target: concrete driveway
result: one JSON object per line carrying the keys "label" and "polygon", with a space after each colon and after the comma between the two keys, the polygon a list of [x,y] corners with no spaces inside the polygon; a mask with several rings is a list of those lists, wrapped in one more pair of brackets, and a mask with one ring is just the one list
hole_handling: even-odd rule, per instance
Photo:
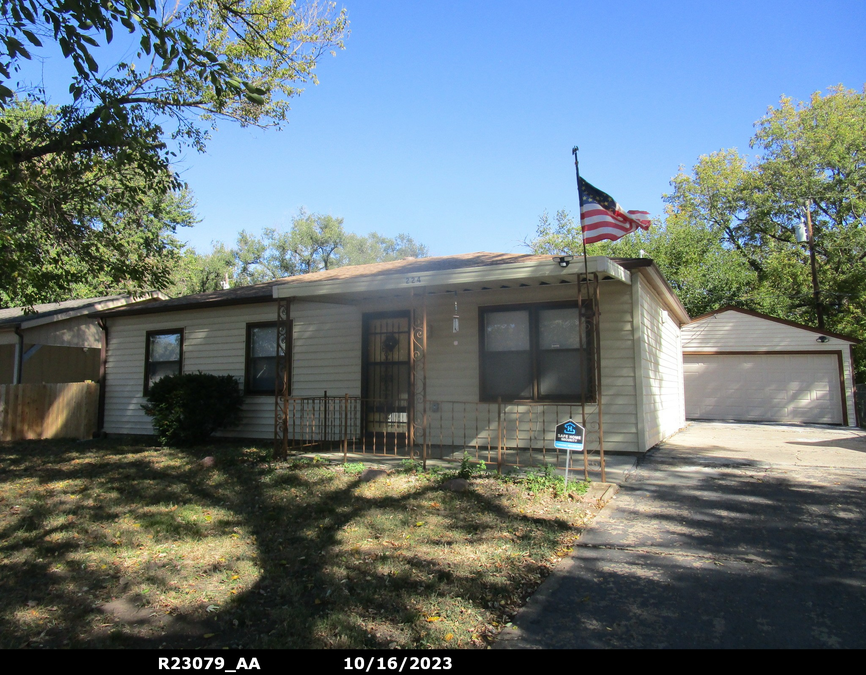
{"label": "concrete driveway", "polygon": [[513,628],[504,630],[495,648],[793,648],[866,647],[866,432],[836,427],[711,423],[695,423],[653,451],[629,474],[619,493],[580,540],[571,558],[559,566],[515,619]]}

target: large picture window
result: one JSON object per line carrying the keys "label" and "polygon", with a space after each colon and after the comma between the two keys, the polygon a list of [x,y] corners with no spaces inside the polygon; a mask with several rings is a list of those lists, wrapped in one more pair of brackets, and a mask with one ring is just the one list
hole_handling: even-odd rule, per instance
{"label": "large picture window", "polygon": [[[593,340],[590,317],[580,318],[578,306],[574,303],[510,307],[489,307],[480,309],[480,346],[481,400],[492,401],[501,398],[505,400],[579,400],[584,384],[586,401],[593,400]],[[582,378],[581,365],[585,360],[586,372]]]}
{"label": "large picture window", "polygon": [[[245,392],[249,394],[275,395],[277,368],[277,352],[278,326],[276,322],[256,324],[247,324],[247,340],[245,388]],[[291,324],[290,322],[286,348],[291,354]],[[289,372],[289,383],[292,376]]]}
{"label": "large picture window", "polygon": [[182,374],[183,340],[183,329],[172,329],[170,330],[150,331],[146,332],[146,341],[144,394],[147,394],[151,385],[166,375]]}

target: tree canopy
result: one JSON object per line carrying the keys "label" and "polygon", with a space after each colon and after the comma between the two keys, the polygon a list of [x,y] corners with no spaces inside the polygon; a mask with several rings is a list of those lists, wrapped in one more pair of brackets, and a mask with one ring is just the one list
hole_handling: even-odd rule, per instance
{"label": "tree canopy", "polygon": [[[866,90],[859,92],[839,86],[814,94],[808,102],[797,103],[785,96],[758,121],[750,146],[758,153],[751,161],[734,149],[722,150],[701,157],[690,171],[682,170],[672,179],[664,220],[656,220],[648,232],[637,232],[615,243],[605,242],[586,247],[591,254],[629,257],[639,255],[641,250],[656,261],[693,317],[728,304],[815,326],[818,309],[813,295],[808,248],[796,241],[795,230],[809,201],[820,293],[819,302],[827,329],[866,340]],[[580,232],[567,212],[561,210],[553,221],[544,213],[531,246],[536,252],[579,252]],[[855,347],[860,382],[866,380],[866,344]]]}
{"label": "tree canopy", "polygon": [[[279,125],[287,120],[290,98],[301,92],[299,85],[317,81],[313,70],[323,53],[342,47],[348,26],[345,10],[336,14],[333,3],[320,4],[314,0],[302,5],[292,0],[184,0],[166,5],[150,0],[6,0],[0,6],[0,77],[11,83],[11,77],[34,52],[56,43],[64,56],[72,61],[76,72],[68,88],[73,102],[62,109],[63,125],[56,126],[54,139],[12,157],[13,161],[23,161],[54,152],[67,152],[82,148],[130,146],[136,139],[123,139],[122,131],[139,128],[138,114],[151,121],[174,121],[173,134],[200,147],[206,135],[195,119],[231,118],[244,124]],[[102,70],[97,60],[101,48],[117,39],[118,32],[131,42],[131,57]],[[5,84],[0,91],[0,105],[12,100],[17,93]]]}
{"label": "tree canopy", "polygon": [[[166,175],[161,181],[136,165],[119,160],[115,154],[94,153],[86,157],[55,154],[14,166],[0,166],[0,279],[0,306],[16,306],[146,288],[163,288],[168,282],[182,246],[177,236],[177,229],[195,223],[193,200],[187,191],[173,189],[171,181]],[[37,144],[56,119],[56,109],[21,102],[0,112],[9,132],[0,138],[13,146]]]}
{"label": "tree canopy", "polygon": [[293,219],[288,231],[272,228],[264,228],[260,236],[241,230],[234,248],[228,248],[222,243],[217,243],[209,254],[199,255],[192,251],[187,251],[175,275],[175,281],[169,289],[169,294],[180,295],[221,289],[224,285],[241,286],[345,266],[397,260],[409,257],[427,257],[428,248],[405,233],[392,238],[373,232],[363,236],[345,231],[344,218],[306,212],[303,208]]}
{"label": "tree canopy", "polygon": [[[0,273],[14,281],[0,302],[26,304],[57,299],[74,291],[73,260],[80,274],[102,275],[100,260],[125,260],[129,253],[110,232],[105,216],[141,210],[143,202],[168,198],[183,187],[172,161],[182,146],[204,149],[209,130],[222,118],[246,125],[279,127],[287,120],[290,98],[300,93],[302,84],[317,81],[313,70],[320,56],[341,47],[348,28],[345,11],[337,12],[332,4],[297,3],[292,0],[185,0],[167,5],[150,0],[8,0],[0,4],[0,214],[4,227],[0,247]],[[49,92],[26,80],[26,60],[59,50],[75,66],[65,105],[49,106],[65,92]],[[111,66],[106,45],[124,41],[129,57]],[[153,277],[133,264],[125,275],[128,281],[146,285]],[[99,239],[104,250],[98,257],[92,244]],[[159,246],[174,248],[167,238]],[[104,217],[93,217],[98,208]]]}

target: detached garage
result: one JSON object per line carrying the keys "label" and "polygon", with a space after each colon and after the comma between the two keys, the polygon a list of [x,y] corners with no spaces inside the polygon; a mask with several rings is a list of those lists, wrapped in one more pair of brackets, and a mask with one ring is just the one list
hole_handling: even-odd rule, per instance
{"label": "detached garage", "polygon": [[851,345],[858,343],[856,339],[733,307],[727,307],[695,319],[682,329],[686,418],[693,419],[831,424],[855,426],[854,389]]}

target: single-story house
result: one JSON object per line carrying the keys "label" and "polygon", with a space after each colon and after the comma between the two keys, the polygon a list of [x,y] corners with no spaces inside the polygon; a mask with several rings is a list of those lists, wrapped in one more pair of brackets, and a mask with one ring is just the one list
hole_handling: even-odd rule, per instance
{"label": "single-story house", "polygon": [[86,380],[97,381],[100,376],[100,353],[104,337],[95,313],[109,309],[166,298],[162,293],[151,291],[135,296],[118,295],[42,304],[29,308],[16,308],[0,309],[0,384],[25,384],[81,382]]}
{"label": "single-story house", "polygon": [[[150,384],[167,373],[199,371],[237,376],[245,392],[244,421],[239,428],[222,432],[227,436],[270,438],[285,432],[293,437],[317,424],[328,439],[350,436],[383,448],[411,442],[477,448],[479,443],[537,450],[550,440],[560,418],[586,419],[588,448],[597,449],[602,428],[605,452],[642,453],[684,426],[685,416],[680,329],[690,318],[652,260],[590,257],[585,270],[583,259],[483,252],[461,255],[412,259],[335,269],[253,285],[165,300],[101,313],[109,332],[106,354],[104,429],[110,434],[153,434],[152,424],[141,408]],[[274,395],[283,371],[289,387],[284,400]],[[600,351],[600,387],[594,378],[596,334]],[[600,313],[597,324],[589,299],[596,292],[596,278]]]}
{"label": "single-story house", "polygon": [[857,339],[735,307],[725,307],[694,319],[682,331],[686,410],[687,419],[837,424],[856,427],[852,345],[859,343]]}

